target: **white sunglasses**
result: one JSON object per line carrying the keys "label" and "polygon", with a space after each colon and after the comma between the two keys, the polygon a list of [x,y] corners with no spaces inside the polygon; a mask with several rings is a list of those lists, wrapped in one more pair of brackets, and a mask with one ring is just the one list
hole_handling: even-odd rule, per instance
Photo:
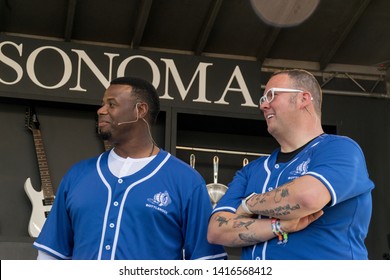
{"label": "white sunglasses", "polygon": [[266,100],[270,104],[273,100],[275,96],[275,92],[280,92],[280,93],[284,92],[295,93],[305,92],[302,90],[285,88],[270,88],[267,92],[266,91],[260,99],[259,102],[260,107]]}

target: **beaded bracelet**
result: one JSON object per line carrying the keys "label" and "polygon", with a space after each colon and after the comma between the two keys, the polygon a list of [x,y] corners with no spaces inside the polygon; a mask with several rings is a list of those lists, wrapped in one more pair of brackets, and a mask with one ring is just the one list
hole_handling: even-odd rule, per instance
{"label": "beaded bracelet", "polygon": [[278,237],[278,244],[284,244],[288,242],[288,233],[283,231],[281,228],[280,224],[280,220],[275,218],[272,218],[271,221],[272,231],[274,234],[274,235]]}

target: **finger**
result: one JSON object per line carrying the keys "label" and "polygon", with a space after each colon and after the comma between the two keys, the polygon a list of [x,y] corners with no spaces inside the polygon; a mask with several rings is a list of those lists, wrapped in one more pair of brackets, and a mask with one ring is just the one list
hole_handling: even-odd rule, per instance
{"label": "finger", "polygon": [[323,210],[319,210],[319,211],[314,213],[310,216],[312,216],[312,221],[314,221],[321,217],[324,213]]}

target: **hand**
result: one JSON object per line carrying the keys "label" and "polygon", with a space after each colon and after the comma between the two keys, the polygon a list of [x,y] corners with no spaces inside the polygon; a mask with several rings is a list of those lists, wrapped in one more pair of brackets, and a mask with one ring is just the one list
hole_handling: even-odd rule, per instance
{"label": "hand", "polygon": [[323,215],[324,211],[320,210],[319,211],[311,214],[310,215],[295,219],[289,220],[280,220],[280,225],[282,230],[287,233],[294,232],[302,230],[308,226],[310,224],[316,220]]}

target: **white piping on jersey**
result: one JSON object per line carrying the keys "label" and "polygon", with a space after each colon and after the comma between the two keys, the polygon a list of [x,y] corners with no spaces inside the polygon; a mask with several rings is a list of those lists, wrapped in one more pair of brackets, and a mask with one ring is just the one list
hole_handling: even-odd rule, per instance
{"label": "white piping on jersey", "polygon": [[[262,192],[263,193],[267,192],[266,191],[266,188],[270,178],[271,173],[269,168],[268,165],[268,161],[270,157],[268,156],[266,160],[265,160],[263,165],[265,170],[267,174],[267,177],[263,185]],[[262,257],[264,260],[266,248],[267,246],[267,242],[264,242],[262,253]],[[252,261],[254,258],[254,254],[256,250],[257,245],[256,243],[253,247],[252,252]],[[259,214],[259,219],[261,219],[261,217]]]}
{"label": "white piping on jersey", "polygon": [[109,184],[103,175],[100,166],[100,161],[103,154],[101,154],[98,159],[96,165],[96,166],[99,176],[103,182],[106,187],[108,191],[108,198],[104,218],[102,230],[102,235],[100,244],[99,248],[98,257],[97,259],[99,260],[101,259],[102,251],[105,235],[105,229],[107,225],[107,221],[110,203],[111,203],[111,199],[112,193],[111,188]]}
{"label": "white piping on jersey", "polygon": [[267,177],[263,185],[262,193],[265,193],[266,191],[266,187],[270,178],[271,173],[269,167],[268,169],[268,165],[269,155],[266,160],[265,160],[263,165],[265,170],[267,174]]}
{"label": "white piping on jersey", "polygon": [[193,260],[208,260],[220,258],[227,256],[227,255],[226,251],[225,253],[222,253],[220,254],[207,256],[195,259]]}
{"label": "white piping on jersey", "polygon": [[[267,177],[265,181],[263,186],[262,193],[264,193],[266,192],[266,188],[268,183],[270,179],[271,174],[270,170],[268,166],[268,161],[270,157],[268,157],[264,162],[263,166],[267,174]],[[264,242],[262,253],[262,259],[265,259],[265,254],[267,245],[268,241]],[[252,260],[254,259],[254,255],[257,245],[256,243],[253,247],[252,252]],[[259,219],[261,219],[261,216],[259,216]]]}
{"label": "white piping on jersey", "polygon": [[[270,178],[271,173],[269,168],[268,167],[268,161],[270,157],[269,155],[268,157],[264,162],[264,168],[267,174],[267,177],[263,186],[262,193],[265,193],[268,182]],[[334,195],[335,200],[332,206],[336,203],[336,195],[333,188],[329,182],[321,175],[313,172],[309,172],[305,174],[311,174],[319,177],[323,179],[327,184],[331,190],[333,195]],[[275,188],[278,186],[280,177],[287,167],[288,167],[300,157],[297,157],[285,167],[279,175],[277,181]],[[266,246],[267,248],[268,241],[266,241],[263,246],[262,255],[262,259],[265,260]],[[308,148],[304,150],[306,150],[306,151],[314,147],[320,143],[320,141],[317,141]],[[254,255],[257,244],[256,243],[253,247],[252,252],[252,260],[254,259]]]}
{"label": "white piping on jersey", "polygon": [[[263,186],[262,194],[266,192],[266,188],[270,178],[271,174],[270,170],[268,167],[268,162],[269,156],[264,162],[264,169],[265,169],[267,173],[267,177]],[[297,157],[287,165],[279,174],[277,179],[276,184],[274,188],[275,189],[278,187],[280,178],[281,176],[288,167],[297,160],[298,160],[299,157]],[[266,260],[266,249],[268,242],[267,240],[264,244],[262,251],[262,259],[265,260]],[[256,244],[253,248],[252,253],[252,260],[254,256],[254,250],[255,252]]]}
{"label": "white piping on jersey", "polygon": [[128,194],[131,189],[135,186],[149,179],[155,175],[167,161],[170,157],[171,155],[168,153],[166,157],[164,159],[150,174],[128,186],[126,190],[123,198],[121,202],[120,209],[118,215],[117,222],[117,226],[114,238],[114,241],[111,256],[111,260],[115,260],[115,255],[118,239],[120,228],[120,222],[122,217],[124,205]]}
{"label": "white piping on jersey", "polygon": [[334,189],[328,180],[320,174],[319,174],[315,172],[307,172],[306,175],[309,174],[313,175],[313,176],[321,178],[321,179],[328,187],[331,193],[333,198],[332,201],[331,206],[334,206],[337,202],[337,197]]}
{"label": "white piping on jersey", "polygon": [[288,167],[293,163],[299,159],[299,157],[296,158],[292,161],[279,173],[275,187],[275,188],[279,187],[279,181],[281,176]]}
{"label": "white piping on jersey", "polygon": [[211,215],[218,211],[225,210],[230,211],[234,213],[235,213],[237,209],[233,207],[229,207],[225,206],[227,207],[220,207],[216,208],[213,210]]}
{"label": "white piping on jersey", "polygon": [[[46,251],[51,253],[62,259],[71,259],[71,258],[59,253],[59,252],[56,251],[46,246],[36,242],[34,242],[34,244],[36,247],[46,250]],[[41,251],[44,252],[43,250]]]}
{"label": "white piping on jersey", "polygon": [[[113,246],[112,245],[111,261],[115,258],[116,247],[119,234],[121,216],[122,216],[124,204],[128,193],[133,187],[150,178],[156,174],[160,169],[164,165],[171,155],[168,153],[167,155],[161,163],[148,175],[133,183],[127,187],[126,191],[122,200],[117,220],[117,226],[115,234]],[[105,235],[105,230],[107,226],[108,215],[111,202],[111,187],[105,178],[101,170],[100,165],[100,161],[103,154],[101,154],[98,159],[96,165],[99,176],[108,190],[108,200],[105,213],[102,231],[102,235],[100,244],[99,248],[98,259],[99,261],[101,259],[104,241]]]}

